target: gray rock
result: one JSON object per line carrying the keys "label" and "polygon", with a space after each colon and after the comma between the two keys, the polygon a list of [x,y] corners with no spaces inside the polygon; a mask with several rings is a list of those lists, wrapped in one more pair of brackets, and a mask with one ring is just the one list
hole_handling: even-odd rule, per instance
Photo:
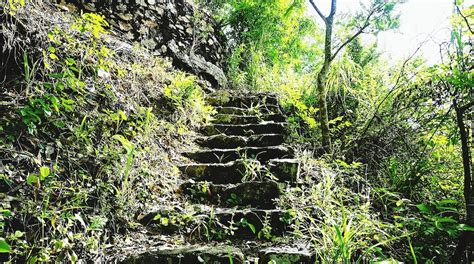
{"label": "gray rock", "polygon": [[269,165],[270,172],[280,180],[283,181],[293,182],[297,182],[299,176],[300,164],[299,160],[295,159],[273,159],[275,160],[270,160]]}
{"label": "gray rock", "polygon": [[240,249],[227,246],[205,246],[195,245],[192,246],[163,247],[135,255],[131,255],[121,262],[125,264],[140,264],[157,263],[180,264],[200,264],[204,263],[211,264],[223,264],[225,263],[244,264],[244,257]]}
{"label": "gray rock", "polygon": [[[203,13],[200,9],[189,1],[177,0],[164,0],[110,1],[97,1],[73,0],[71,4],[78,8],[84,8],[88,11],[103,14],[113,27],[117,27],[122,31],[128,32],[123,36],[128,40],[141,43],[153,52],[161,53],[165,56],[172,58],[175,67],[193,73],[210,82],[216,87],[226,87],[227,81],[223,70],[225,63],[222,55],[224,42],[215,32],[219,31],[209,15],[202,15],[200,19],[196,21],[192,19],[198,12]],[[199,42],[195,40],[195,35],[206,35],[210,38]],[[168,47],[166,52],[159,50],[164,44]],[[150,45],[151,38],[155,39],[156,44]]]}

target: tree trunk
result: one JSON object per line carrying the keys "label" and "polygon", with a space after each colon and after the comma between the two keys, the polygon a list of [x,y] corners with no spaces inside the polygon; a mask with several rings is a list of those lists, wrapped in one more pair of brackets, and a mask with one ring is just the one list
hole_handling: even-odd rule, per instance
{"label": "tree trunk", "polygon": [[455,107],[456,115],[456,120],[460,135],[461,141],[462,158],[464,175],[464,192],[466,207],[466,223],[474,227],[474,200],[472,186],[474,181],[472,179],[471,163],[469,147],[469,133],[465,126],[464,119],[464,112],[457,107]]}
{"label": "tree trunk", "polygon": [[316,86],[317,90],[317,94],[319,113],[319,119],[321,126],[320,125],[321,131],[321,140],[322,146],[324,153],[329,153],[331,150],[331,140],[329,126],[329,121],[327,108],[327,104],[326,91],[325,87],[327,75],[327,68],[325,73],[323,72],[323,68],[319,74],[318,73]]}
{"label": "tree trunk", "polygon": [[332,60],[332,37],[333,17],[329,16],[325,22],[326,26],[325,33],[324,63],[316,78],[316,87],[318,102],[319,113],[319,117],[321,125],[321,136],[323,151],[328,154],[331,150],[331,140],[329,126],[329,120],[328,116],[326,92],[326,88],[325,88],[330,65]]}
{"label": "tree trunk", "polygon": [[[456,102],[454,102],[454,107],[456,114],[456,122],[459,130],[461,141],[462,158],[464,177],[464,195],[466,206],[466,223],[470,226],[474,226],[474,181],[472,178],[472,167],[470,155],[469,138],[469,133],[464,122],[464,109],[458,107]],[[459,241],[457,247],[453,256],[453,263],[460,263],[462,260],[465,253],[466,249],[470,247],[473,242],[473,232],[463,231],[459,237]]]}

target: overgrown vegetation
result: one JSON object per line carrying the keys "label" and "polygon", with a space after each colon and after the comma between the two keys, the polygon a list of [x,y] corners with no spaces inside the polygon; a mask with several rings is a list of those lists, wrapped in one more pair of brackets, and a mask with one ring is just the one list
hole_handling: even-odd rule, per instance
{"label": "overgrown vegetation", "polygon": [[178,180],[178,172],[171,160],[192,134],[192,130],[206,122],[213,110],[205,104],[202,90],[193,76],[174,70],[167,61],[151,56],[144,50],[121,41],[108,32],[108,24],[102,16],[91,13],[76,15],[59,11],[49,3],[41,1],[4,1],[1,17],[4,48],[3,56],[18,59],[10,61],[8,67],[19,67],[22,78],[6,80],[2,85],[1,100],[0,135],[2,164],[1,177],[3,197],[1,205],[2,218],[1,253],[10,252],[11,261],[34,263],[62,261],[74,262],[80,259],[96,259],[103,255],[111,240],[112,234],[134,227],[137,214],[157,203],[177,203],[174,193]]}
{"label": "overgrown vegetation", "polygon": [[[441,48],[445,62],[431,66],[415,53],[405,60],[395,64],[386,62],[377,51],[376,43],[362,43],[360,35],[397,27],[397,1],[373,1],[349,14],[337,15],[337,1],[326,1],[334,12],[323,14],[317,1],[264,1],[260,0],[228,1],[215,0],[204,3],[219,11],[214,12],[229,33],[233,49],[229,58],[229,76],[236,86],[262,91],[274,91],[278,93],[293,125],[293,140],[318,154],[332,144],[327,163],[340,168],[357,166],[365,170],[355,170],[361,179],[356,180],[343,172],[332,178],[328,175],[307,181],[320,185],[301,186],[287,192],[292,200],[287,205],[297,204],[303,207],[294,209],[302,223],[306,223],[305,236],[314,237],[322,258],[329,262],[351,262],[364,259],[389,258],[414,262],[446,263],[452,261],[453,252],[457,245],[465,245],[473,229],[469,212],[466,219],[466,204],[472,203],[471,150],[472,134],[469,130],[472,105],[472,71],[472,8],[457,0],[454,4],[456,11],[452,19],[452,39],[443,44]],[[305,210],[314,205],[324,214],[323,220],[317,220]],[[330,141],[321,137],[321,129],[328,124]],[[321,183],[332,191],[319,199],[320,187]],[[327,96],[328,114],[321,113],[322,101]],[[332,29],[334,37],[324,40],[324,32]],[[360,187],[348,193],[344,186],[350,184]],[[328,40],[340,45],[326,51]],[[305,12],[312,4],[315,9],[313,13]],[[329,62],[324,60],[324,53],[329,54]],[[305,161],[306,168],[315,161]],[[314,91],[319,87],[319,98]],[[343,182],[333,183],[340,177]]]}
{"label": "overgrown vegetation", "polygon": [[[137,243],[129,237],[130,231],[140,230],[139,220],[148,219],[159,234],[179,230],[183,236],[173,242],[223,240],[244,229],[251,233],[260,243],[302,240],[309,243],[323,263],[364,263],[374,261],[402,261],[416,263],[461,263],[474,230],[474,181],[472,173],[472,89],[474,85],[472,63],[473,7],[456,0],[452,20],[452,38],[441,45],[444,61],[431,66],[415,53],[404,61],[389,64],[377,51],[377,42],[363,42],[359,35],[397,27],[397,1],[372,0],[372,5],[351,14],[322,16],[324,27],[315,19],[318,14],[307,13],[311,2],[300,0],[206,0],[199,1],[221,25],[229,46],[227,75],[235,91],[269,91],[277,93],[291,125],[291,143],[300,150],[301,171],[297,184],[286,186],[277,206],[287,212],[281,220],[293,230],[284,238],[273,237],[268,218],[256,224],[245,218],[231,224],[218,222],[213,207],[190,206],[179,196],[181,179],[177,165],[182,151],[190,148],[194,132],[209,121],[215,110],[204,101],[206,96],[197,76],[173,69],[170,62],[122,40],[100,14],[63,12],[48,1],[3,0],[0,6],[3,75],[0,94],[0,261],[36,263],[101,259],[111,246]],[[258,161],[244,156],[242,162],[245,169],[243,181],[273,180]],[[210,192],[208,183],[203,183],[195,191],[204,200]],[[335,37],[327,39],[328,19],[341,21],[330,25]],[[235,206],[241,197],[232,194],[225,203]],[[328,40],[341,44],[340,48],[325,50]],[[158,206],[161,211],[150,216],[145,214]]]}

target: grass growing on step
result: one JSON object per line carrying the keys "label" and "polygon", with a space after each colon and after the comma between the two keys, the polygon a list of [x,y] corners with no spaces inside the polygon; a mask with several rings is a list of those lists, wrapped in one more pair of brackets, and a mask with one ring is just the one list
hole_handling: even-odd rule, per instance
{"label": "grass growing on step", "polygon": [[275,179],[268,170],[267,166],[266,166],[259,161],[258,161],[257,156],[249,158],[246,152],[243,152],[239,160],[243,165],[244,166],[244,170],[240,172],[242,175],[242,182],[256,181],[275,180]]}

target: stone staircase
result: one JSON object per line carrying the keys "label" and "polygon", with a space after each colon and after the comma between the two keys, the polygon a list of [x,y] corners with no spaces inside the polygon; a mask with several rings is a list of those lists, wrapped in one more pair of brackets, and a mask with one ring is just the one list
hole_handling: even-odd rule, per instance
{"label": "stone staircase", "polygon": [[[203,246],[196,245],[157,250],[129,258],[124,263],[280,263],[315,263],[314,258],[306,248],[295,245],[287,246],[274,246],[272,242],[266,243],[255,242],[255,247],[250,250],[244,250],[237,245],[251,241],[274,240],[290,232],[289,217],[287,212],[278,208],[276,202],[286,184],[290,184],[295,181],[298,174],[299,164],[292,149],[284,143],[287,124],[286,118],[280,109],[276,95],[269,94],[232,95],[225,92],[209,95],[208,101],[217,111],[212,124],[202,128],[196,142],[200,146],[200,150],[183,153],[191,162],[178,166],[187,180],[180,188],[188,200],[208,211],[217,227],[223,230],[222,234],[214,234],[210,238],[213,242]],[[152,215],[141,220],[144,225],[152,226],[156,218]],[[232,241],[230,245],[218,244],[223,240]]]}

